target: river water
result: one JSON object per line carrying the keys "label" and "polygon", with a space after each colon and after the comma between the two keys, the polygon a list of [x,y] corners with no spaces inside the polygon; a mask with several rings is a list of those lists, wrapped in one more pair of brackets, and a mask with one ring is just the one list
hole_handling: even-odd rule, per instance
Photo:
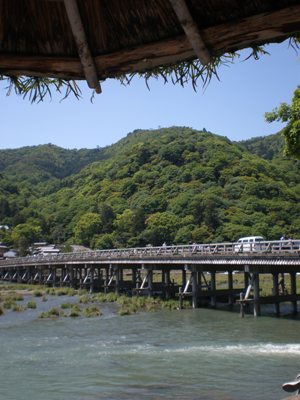
{"label": "river water", "polygon": [[28,310],[22,313],[8,312],[0,318],[0,400],[85,400],[110,399],[119,400],[140,399],[158,400],[162,399],[201,400],[257,399],[268,400],[281,399],[286,395],[281,388],[281,384],[292,379],[300,370],[300,321],[286,318],[261,317],[256,319],[249,315],[242,319],[235,313],[205,309],[145,313],[119,317],[110,305],[103,305],[104,316],[93,318],[62,318],[55,320],[39,319],[40,308],[47,306],[40,303],[37,310]]}

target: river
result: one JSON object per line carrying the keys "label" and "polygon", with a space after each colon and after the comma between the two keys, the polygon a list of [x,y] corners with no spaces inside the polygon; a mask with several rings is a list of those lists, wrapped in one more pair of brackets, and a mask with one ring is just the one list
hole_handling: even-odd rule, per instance
{"label": "river", "polygon": [[[37,310],[30,310],[20,313],[10,311],[0,317],[0,400],[85,400],[110,399],[115,400],[144,399],[151,400],[170,399],[193,400],[246,400],[250,399],[273,400],[285,397],[281,384],[292,379],[300,370],[300,321],[286,318],[262,317],[254,319],[250,314],[241,319],[237,313],[205,309],[143,313],[121,317],[116,314],[113,305],[103,305],[103,316],[93,318],[61,318],[54,320],[37,318],[42,308],[47,306],[40,303]],[[63,301],[54,297],[51,302]]]}

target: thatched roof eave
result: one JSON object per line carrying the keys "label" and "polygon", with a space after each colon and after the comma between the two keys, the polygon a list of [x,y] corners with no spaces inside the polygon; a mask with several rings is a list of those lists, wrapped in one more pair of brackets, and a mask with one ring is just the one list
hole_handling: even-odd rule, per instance
{"label": "thatched roof eave", "polygon": [[[183,62],[200,61],[204,71],[215,67],[216,63],[224,54],[232,53],[248,47],[255,48],[267,43],[281,42],[287,38],[300,36],[300,5],[298,0],[263,0],[259,2],[246,0],[241,5],[234,0],[109,0],[85,0],[85,2],[70,0],[0,0],[0,75],[18,78],[22,76],[68,80],[87,80],[89,86],[101,92],[99,81],[139,73],[148,73],[159,68],[163,71],[171,66],[175,67]],[[25,19],[32,16],[30,24]]]}

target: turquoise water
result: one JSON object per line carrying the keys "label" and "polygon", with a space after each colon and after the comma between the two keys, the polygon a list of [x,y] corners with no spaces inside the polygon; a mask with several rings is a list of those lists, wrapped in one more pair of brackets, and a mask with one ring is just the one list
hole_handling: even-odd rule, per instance
{"label": "turquoise water", "polygon": [[254,399],[273,400],[285,397],[281,384],[292,379],[300,370],[300,321],[283,318],[260,317],[256,319],[249,315],[242,319],[235,313],[204,309],[160,312],[119,317],[109,305],[103,306],[104,315],[96,318],[61,318],[57,320],[45,320],[37,318],[42,307],[49,308],[61,299],[54,298],[47,304],[38,304],[38,310],[29,310],[23,313],[9,312],[0,317],[0,400],[47,400],[146,399],[157,400],[162,399],[205,400]]}

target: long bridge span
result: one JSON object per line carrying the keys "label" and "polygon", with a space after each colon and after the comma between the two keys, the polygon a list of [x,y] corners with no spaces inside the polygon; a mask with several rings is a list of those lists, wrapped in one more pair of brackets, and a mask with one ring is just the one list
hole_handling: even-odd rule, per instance
{"label": "long bridge span", "polygon": [[[180,308],[184,298],[189,298],[194,308],[204,305],[216,306],[218,301],[226,302],[231,307],[238,301],[242,306],[251,304],[255,316],[260,315],[262,303],[274,304],[274,313],[280,316],[280,303],[291,302],[293,315],[298,313],[297,303],[300,299],[297,286],[297,273],[300,273],[300,240],[283,241],[269,241],[244,245],[233,243],[195,244],[190,245],[130,248],[91,251],[76,253],[64,253],[53,255],[39,255],[0,260],[0,280],[5,281],[65,286],[78,288],[83,287],[103,292],[113,291],[117,293],[159,295],[165,298],[178,298]],[[272,288],[270,293],[261,293],[260,278],[266,274],[271,276]],[[243,280],[236,285],[235,273],[242,274]],[[224,275],[220,285],[219,273]]]}

